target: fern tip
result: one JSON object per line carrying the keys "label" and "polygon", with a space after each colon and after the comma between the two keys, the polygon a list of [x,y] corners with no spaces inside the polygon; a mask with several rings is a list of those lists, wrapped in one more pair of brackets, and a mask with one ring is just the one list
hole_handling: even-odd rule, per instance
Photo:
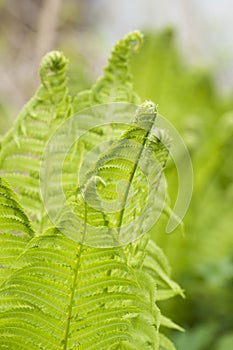
{"label": "fern tip", "polygon": [[48,53],[43,57],[40,66],[40,74],[41,80],[43,83],[47,76],[54,73],[58,73],[60,71],[65,71],[68,63],[68,59],[65,56],[63,52],[57,51],[56,50]]}

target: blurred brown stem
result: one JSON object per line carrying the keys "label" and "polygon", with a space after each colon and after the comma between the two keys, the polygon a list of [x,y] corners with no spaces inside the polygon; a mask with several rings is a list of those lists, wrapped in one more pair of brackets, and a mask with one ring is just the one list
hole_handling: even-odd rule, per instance
{"label": "blurred brown stem", "polygon": [[55,39],[59,13],[60,5],[61,7],[62,0],[43,0],[41,9],[39,14],[38,23],[38,33],[36,47],[37,65],[40,61],[42,56],[47,52],[54,48]]}

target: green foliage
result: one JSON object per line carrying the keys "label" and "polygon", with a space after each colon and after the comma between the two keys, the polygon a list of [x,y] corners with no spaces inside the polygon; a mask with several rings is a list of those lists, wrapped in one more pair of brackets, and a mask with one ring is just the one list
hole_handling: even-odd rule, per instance
{"label": "green foliage", "polygon": [[[136,98],[128,71],[128,57],[132,47],[142,40],[141,34],[135,31],[119,42],[113,52],[103,78],[98,81],[90,91],[79,94],[75,101],[71,101],[66,83],[66,69],[67,61],[61,52],[52,52],[43,59],[40,70],[42,84],[35,96],[25,107],[11,129],[2,140],[0,158],[1,165],[0,196],[0,270],[1,274],[0,301],[0,349],[64,349],[150,349],[165,350],[174,349],[173,343],[160,331],[163,327],[181,330],[177,325],[163,315],[158,307],[158,301],[170,298],[183,292],[170,276],[171,270],[163,252],[150,238],[148,234],[142,236],[134,242],[124,246],[114,246],[110,248],[94,248],[68,238],[48,220],[39,192],[39,172],[44,147],[56,128],[71,115],[73,110],[77,111],[97,103],[121,101],[134,102]],[[86,175],[83,185],[85,189],[84,193],[92,193],[93,173],[106,185],[99,188],[101,194],[105,199],[111,193],[111,198],[115,198],[116,192],[115,183],[122,173],[124,179],[128,179],[140,191],[131,199],[127,185],[123,190],[123,203],[130,203],[129,207],[104,220],[95,221],[95,225],[100,228],[104,225],[108,228],[117,223],[117,240],[124,223],[129,221],[130,211],[141,210],[145,199],[140,190],[143,183],[137,163],[145,150],[158,159],[157,178],[157,186],[168,156],[166,138],[162,139],[152,134],[156,112],[155,104],[146,102],[140,108],[135,117],[135,123],[122,131],[105,155],[100,154],[93,167]],[[104,213],[100,207],[93,209],[76,197],[71,195],[70,201],[76,210],[76,216],[81,215],[85,224],[78,228],[85,239],[87,222],[103,218]],[[91,146],[86,137],[73,147],[73,166],[70,157],[65,165],[70,165],[70,171],[75,169]],[[112,152],[117,155],[124,151],[124,140],[138,141],[139,146],[132,153],[134,157],[131,162],[114,162],[111,157]],[[77,184],[72,177],[68,179],[68,188],[75,188]],[[102,160],[109,157],[109,162],[105,168]],[[154,199],[158,194],[158,185],[152,194]],[[114,127],[109,132],[114,134]]]}
{"label": "green foliage", "polygon": [[104,70],[104,76],[97,81],[90,90],[85,91],[78,94],[74,101],[74,111],[77,112],[83,109],[100,103],[123,102],[138,103],[139,99],[134,91],[131,76],[128,69],[129,61],[129,57],[132,50],[138,50],[142,44],[143,38],[141,32],[135,31],[129,36],[127,36],[116,45],[109,60],[107,65]]}
{"label": "green foliage", "polygon": [[42,86],[40,87],[35,95],[23,109],[12,127],[2,140],[1,145],[0,159],[1,173],[5,178],[9,180],[18,194],[20,200],[28,214],[32,218],[33,225],[38,233],[42,232],[44,221],[46,216],[40,196],[39,177],[41,159],[46,142],[60,123],[72,113],[71,99],[68,94],[66,72],[67,60],[60,52],[52,52],[43,59],[40,70]]}
{"label": "green foliage", "polygon": [[13,265],[15,261],[15,257],[20,255],[24,250],[27,243],[34,235],[30,222],[23,210],[17,199],[15,194],[8,184],[4,179],[0,178],[0,230],[1,234],[0,247],[1,252],[0,261],[0,266],[1,272],[0,279],[0,283],[4,282],[7,277],[12,273]]}
{"label": "green foliage", "polygon": [[[145,45],[143,50],[132,59],[132,68],[134,75],[135,88],[142,98],[146,96],[158,103],[160,113],[173,123],[183,137],[190,152],[194,170],[194,191],[191,205],[184,221],[186,237],[184,239],[178,232],[170,236],[162,235],[164,222],[156,226],[151,235],[164,249],[174,267],[175,276],[188,292],[188,298],[184,301],[175,300],[167,305],[171,313],[175,313],[182,324],[186,324],[193,328],[179,338],[186,339],[185,345],[181,348],[181,343],[177,343],[177,347],[181,349],[211,349],[221,335],[232,328],[232,275],[233,267],[232,222],[233,170],[232,155],[233,147],[232,100],[227,101],[220,97],[210,72],[206,69],[190,67],[186,64],[178,51],[174,33],[170,28],[158,34],[148,34],[145,38]],[[170,162],[166,171],[169,195],[173,201],[176,196],[176,169]],[[204,334],[203,338],[208,338],[205,331],[208,324],[216,320],[217,327],[210,334],[212,340],[205,342],[196,342],[197,334]]]}
{"label": "green foliage", "polygon": [[227,350],[232,348],[233,344],[233,334],[232,332],[227,334],[223,337],[222,337],[220,341],[218,342],[216,350]]}

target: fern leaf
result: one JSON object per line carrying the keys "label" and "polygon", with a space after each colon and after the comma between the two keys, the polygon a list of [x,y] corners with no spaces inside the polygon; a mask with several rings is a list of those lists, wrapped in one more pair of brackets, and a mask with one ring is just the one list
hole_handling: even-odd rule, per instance
{"label": "fern leaf", "polygon": [[42,85],[31,100],[23,109],[12,128],[3,139],[1,144],[0,161],[0,172],[5,178],[9,180],[18,194],[21,202],[24,203],[24,208],[36,224],[35,227],[42,226],[45,215],[41,201],[39,190],[39,177],[41,156],[44,150],[45,144],[53,132],[60,123],[71,114],[71,100],[68,94],[66,83],[66,72],[67,60],[62,53],[55,51],[46,55],[42,61],[40,69],[40,73]]}
{"label": "fern leaf", "polygon": [[161,334],[160,335],[160,346],[159,350],[176,350],[175,346],[174,345],[165,335]]}
{"label": "fern leaf", "polygon": [[[142,314],[148,321],[148,332],[140,334],[140,343],[147,348],[146,343],[148,337],[155,350],[158,346],[155,328],[159,327],[159,320],[160,314],[154,303],[150,298],[150,293],[145,294],[143,290],[135,277],[135,272],[126,262],[121,248],[108,249],[90,248],[78,245],[57,233],[52,234],[52,230],[45,234],[33,239],[18,262],[20,266],[2,286],[0,293],[1,326],[0,331],[0,345],[13,349],[27,346],[31,348],[41,347],[41,349],[103,349],[115,346],[124,340],[136,345],[134,335],[139,333]],[[111,276],[106,272],[111,269]],[[12,339],[17,346],[13,346]]]}
{"label": "fern leaf", "polygon": [[0,284],[11,274],[13,267],[14,262],[23,251],[27,243],[34,235],[30,222],[22,208],[19,203],[16,195],[6,180],[0,177],[0,273]]}
{"label": "fern leaf", "polygon": [[173,329],[181,331],[184,331],[184,329],[178,325],[168,318],[162,315],[160,320],[161,324],[160,322],[161,326],[162,326]]}
{"label": "fern leaf", "polygon": [[[130,122],[129,118],[133,116],[135,109],[134,105],[129,105],[129,103],[139,103],[139,98],[134,91],[131,76],[129,72],[129,59],[131,52],[139,49],[143,40],[142,34],[137,31],[130,33],[124,38],[120,40],[113,50],[107,65],[104,70],[104,75],[95,83],[91,89],[78,94],[73,102],[74,113],[77,113],[77,122],[76,127],[84,133],[80,141],[75,142],[71,148],[64,162],[64,169],[72,169],[73,176],[70,176],[70,191],[77,185],[77,175],[79,170],[80,158],[85,159],[88,151],[92,150],[97,146],[106,141],[118,138],[122,132],[123,124],[120,128],[113,125],[109,125],[109,116],[118,115],[115,121],[119,122],[119,115],[121,120]],[[115,102],[127,102],[127,105],[116,104]],[[82,148],[82,152],[77,154],[77,150]],[[99,108],[91,108],[99,104]],[[73,160],[72,162],[68,161],[70,156]],[[96,126],[101,124],[101,128]],[[107,123],[108,125],[102,126]]]}
{"label": "fern leaf", "polygon": [[[160,140],[155,134],[156,107],[153,103],[147,102],[140,106],[136,114],[134,123],[112,144],[106,152],[101,155],[94,166],[87,173],[80,185],[80,195],[72,197],[76,217],[79,217],[80,223],[85,221],[88,226],[85,233],[85,243],[92,245],[97,243],[94,227],[98,227],[99,240],[97,244],[100,244],[102,234],[102,244],[106,245],[107,240],[111,237],[110,244],[124,244],[132,240],[132,226],[135,239],[144,233],[148,228],[147,224],[151,218],[150,213],[154,210],[159,208],[160,204],[154,200],[158,195],[161,177],[168,154],[168,145],[167,140]],[[67,227],[74,227],[74,236],[76,228],[69,215],[69,219],[62,218],[60,224],[63,229]],[[148,177],[150,181],[150,189],[147,185]],[[99,227],[105,227],[101,232]]]}
{"label": "fern leaf", "polygon": [[161,248],[159,248],[151,239],[147,246],[145,259],[143,265],[144,270],[156,279],[159,289],[157,297],[160,301],[168,298],[172,296],[179,295],[184,296],[183,291],[178,284],[173,281],[170,277],[171,269],[167,260]]}
{"label": "fern leaf", "polygon": [[74,111],[77,112],[85,108],[98,104],[117,102],[139,103],[139,98],[133,90],[133,86],[130,73],[129,72],[129,57],[131,52],[139,49],[143,41],[143,36],[139,31],[135,31],[128,34],[124,38],[120,40],[113,50],[107,65],[104,70],[104,76],[98,80],[90,90],[79,93],[74,101]]}
{"label": "fern leaf", "polygon": [[150,288],[154,289],[153,282],[151,288],[147,286],[151,279],[141,269],[143,258],[139,260],[137,268],[131,263],[135,250],[140,249],[140,240],[124,248],[91,248],[79,245],[59,234],[56,230],[50,229],[46,234],[33,238],[19,259],[12,274],[3,284],[0,290],[0,311],[1,315],[0,326],[0,345],[12,350],[22,348],[60,349],[106,349],[111,348],[128,349],[159,349],[160,339],[162,345],[170,342],[158,333],[160,325],[179,329],[173,322],[162,316],[156,305],[156,293],[151,293]]}
{"label": "fern leaf", "polygon": [[[64,149],[68,151],[65,159],[60,159],[63,166],[63,185],[66,193],[72,192],[77,185],[77,179],[81,164],[83,159],[87,160],[86,156],[89,151],[94,149],[108,140],[118,138],[125,126],[114,125],[110,125],[109,114],[114,121],[114,115],[117,115],[115,121],[126,121],[130,122],[135,110],[135,106],[130,104],[139,102],[139,98],[135,94],[129,70],[129,58],[131,51],[136,50],[139,48],[143,40],[142,34],[136,31],[129,34],[119,42],[113,50],[107,66],[104,72],[104,76],[88,91],[79,93],[73,103],[74,114],[65,128],[63,135],[59,135],[59,150]],[[51,210],[50,216],[54,216],[59,209],[56,204],[62,202],[61,196],[53,189],[48,185],[46,190],[51,192],[48,197],[52,198],[52,203],[48,203]],[[53,182],[56,183],[57,179],[53,168],[50,174],[48,168],[44,179],[50,180],[53,176]],[[72,140],[68,146],[66,142],[62,148],[63,136],[65,141]],[[77,132],[84,135],[76,142],[77,136]],[[57,157],[59,154],[54,152],[51,158]],[[127,104],[112,103],[113,102],[127,102]],[[102,149],[97,149],[100,153]],[[59,177],[60,170],[57,171]],[[106,105],[106,103],[111,103],[110,105]],[[99,107],[91,108],[98,105]],[[101,124],[101,127],[96,126]]]}

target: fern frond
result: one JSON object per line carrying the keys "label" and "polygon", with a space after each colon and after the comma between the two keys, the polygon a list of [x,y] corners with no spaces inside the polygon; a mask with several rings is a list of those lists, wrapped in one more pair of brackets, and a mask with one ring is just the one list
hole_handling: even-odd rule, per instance
{"label": "fern frond", "polygon": [[183,291],[178,284],[173,281],[170,277],[171,269],[167,260],[161,248],[159,248],[151,239],[146,248],[146,254],[145,259],[143,265],[143,269],[155,279],[159,288],[157,294],[157,300],[162,300],[167,299],[173,296],[178,295],[184,296]]}
{"label": "fern frond", "polygon": [[[148,320],[148,330],[146,337],[141,333],[141,342],[147,350],[146,342],[148,336],[154,349],[158,348],[156,330],[159,326],[160,313],[151,297],[150,293],[145,293],[141,286],[145,279],[140,273],[140,284],[135,277],[135,271],[126,262],[121,248],[103,249],[85,247],[74,243],[58,233],[53,234],[51,230],[46,234],[33,239],[19,260],[20,266],[2,286],[0,293],[1,326],[0,331],[0,345],[15,349],[12,340],[20,347],[24,348],[25,344],[34,348],[39,345],[42,349],[95,349],[104,349],[119,344],[122,340],[135,344],[134,334],[138,334],[140,330],[138,323],[142,316]],[[111,275],[107,274],[110,268]]]}
{"label": "fern frond", "polygon": [[[106,141],[118,138],[122,132],[123,124],[120,128],[113,125],[109,126],[109,115],[111,115],[111,119],[114,120],[114,114],[117,115],[116,121],[119,122],[119,116],[122,121],[130,122],[135,110],[134,105],[130,106],[129,103],[139,103],[139,98],[134,91],[131,76],[129,72],[129,59],[131,52],[139,49],[143,40],[142,34],[138,30],[128,34],[122,39],[118,43],[113,50],[107,65],[104,70],[104,75],[93,86],[90,90],[79,93],[76,97],[73,102],[74,113],[77,113],[77,123],[79,130],[85,132],[80,141],[75,142],[64,162],[64,170],[72,168],[73,177],[70,177],[71,191],[77,183],[77,175],[79,170],[78,166],[81,157],[86,160],[87,151],[93,150],[97,146]],[[113,102],[127,102],[127,105],[115,104]],[[76,150],[82,148],[82,154],[78,156]],[[100,107],[91,109],[89,108],[97,105],[101,105]],[[69,160],[69,154],[73,159],[72,164]],[[105,105],[111,102],[111,105]],[[108,125],[103,126],[106,122]],[[96,126],[101,124],[101,127]]]}
{"label": "fern frond", "polygon": [[[67,193],[74,190],[77,185],[77,179],[81,164],[83,159],[92,161],[86,157],[88,152],[95,149],[101,154],[101,143],[118,138],[125,126],[114,123],[114,116],[116,115],[115,122],[130,123],[135,111],[135,106],[129,103],[138,103],[139,99],[133,89],[133,85],[129,71],[129,58],[131,51],[136,50],[139,48],[143,40],[142,34],[136,31],[129,34],[119,42],[113,50],[103,77],[97,81],[90,90],[79,93],[73,102],[74,115],[69,121],[64,131],[64,140],[72,140],[67,148],[67,141],[62,148],[62,142],[63,135],[60,135],[59,144],[60,150],[64,148],[67,153],[65,159],[60,160],[63,164],[63,184],[64,192]],[[54,208],[52,215],[58,211],[57,204],[61,202],[59,195],[48,186],[48,191],[51,191],[50,198],[53,198],[53,202],[49,204],[49,208]],[[52,169],[53,183],[57,181],[54,169]],[[47,174],[44,178],[50,179],[51,177],[47,169]],[[83,134],[76,142],[77,134]],[[58,155],[58,153],[53,152],[52,159]],[[112,102],[128,102],[122,104]],[[58,170],[58,177],[61,171]]]}
{"label": "fern frond", "polygon": [[10,186],[7,181],[0,177],[0,273],[0,284],[9,276],[12,271],[14,262],[17,258],[23,251],[27,243],[34,235],[30,222],[24,211],[19,203],[16,195]]}
{"label": "fern frond", "polygon": [[[143,262],[145,258],[145,251],[140,249],[148,242],[148,236],[125,247],[111,248],[91,248],[77,244],[61,235],[57,230],[51,229],[43,235],[33,238],[19,259],[11,276],[5,281],[0,290],[0,310],[1,314],[0,329],[0,345],[12,350],[28,346],[33,349],[39,346],[43,349],[73,349],[106,349],[113,348],[126,349],[130,348],[139,349],[159,349],[159,326],[163,326],[181,329],[171,321],[161,315],[156,303],[156,289],[149,274],[143,270]],[[142,256],[136,264],[135,252]],[[163,344],[165,343],[164,338],[160,338]]]}
{"label": "fern frond", "polygon": [[160,325],[165,327],[181,331],[184,331],[184,329],[175,323],[170,319],[162,315],[160,321]]}
{"label": "fern frond", "polygon": [[[134,105],[130,106],[129,103],[140,103],[139,98],[134,91],[131,76],[129,72],[129,59],[130,55],[133,50],[138,50],[142,43],[143,37],[140,32],[136,31],[128,34],[122,39],[118,43],[113,50],[107,65],[104,70],[104,75],[95,83],[91,89],[80,93],[75,98],[73,103],[74,113],[78,113],[77,117],[78,121],[78,128],[87,134],[82,136],[82,141],[74,144],[69,153],[75,158],[76,157],[76,162],[73,162],[74,166],[80,163],[80,159],[75,154],[75,150],[80,149],[83,144],[82,160],[86,157],[87,152],[107,140],[117,138],[122,132],[122,127],[118,128],[113,125],[109,125],[114,119],[114,114],[117,115],[116,121],[130,122],[135,110]],[[113,102],[126,102],[128,105],[119,105]],[[72,173],[77,174],[78,170],[77,165]],[[102,126],[107,122],[108,126]],[[96,126],[101,124],[101,128]],[[98,109],[94,106],[99,105]],[[108,116],[111,116],[110,121]]]}
{"label": "fern frond", "polygon": [[160,334],[160,346],[159,350],[176,350],[176,349],[174,345],[170,340],[170,339],[165,336],[166,335]]}
{"label": "fern frond", "polygon": [[5,178],[9,180],[13,187],[17,192],[20,200],[24,205],[25,210],[36,224],[35,227],[41,226],[45,216],[39,192],[39,183],[40,163],[46,142],[60,123],[71,114],[72,107],[66,84],[67,82],[66,74],[67,60],[62,53],[55,51],[46,55],[42,61],[40,69],[40,74],[42,85],[31,100],[23,109],[13,126],[3,139],[1,144],[0,161],[0,172]]}
{"label": "fern frond", "polygon": [[121,39],[115,47],[112,52],[107,65],[104,70],[104,76],[98,80],[90,90],[79,93],[74,101],[74,111],[77,112],[85,108],[87,108],[97,104],[102,104],[106,103],[119,102],[139,103],[139,98],[134,91],[130,73],[129,72],[129,58],[132,51],[137,51],[143,43],[143,35],[137,30],[126,35],[125,38]]}
{"label": "fern frond", "polygon": [[[98,245],[102,235],[103,245],[106,245],[107,236],[112,237],[109,244],[124,244],[132,240],[132,233],[135,239],[144,233],[148,227],[151,218],[150,214],[154,209],[158,210],[161,206],[159,202],[154,200],[158,196],[162,173],[168,156],[168,143],[166,139],[159,139],[155,133],[156,108],[153,103],[147,102],[140,106],[136,114],[134,123],[113,143],[106,152],[102,154],[83,179],[77,196],[72,197],[75,215],[80,219],[80,223],[85,222],[88,226],[85,232],[85,237],[84,242],[91,245],[96,244],[97,240],[95,227],[103,227],[102,232],[98,229],[99,236]],[[63,217],[60,221],[60,227],[64,229],[66,227],[76,227],[72,222],[71,215],[66,221]]]}
{"label": "fern frond", "polygon": [[[24,109],[15,125],[3,140],[0,156],[1,171],[11,182],[19,197],[32,219],[38,235],[34,237],[30,221],[18,203],[16,195],[3,180],[0,184],[0,228],[3,232],[0,237],[3,248],[3,275],[0,291],[0,348],[13,350],[20,349],[62,350],[121,349],[172,349],[169,341],[160,332],[160,326],[179,329],[172,321],[162,316],[157,301],[183,293],[170,276],[170,269],[166,258],[158,247],[150,241],[148,233],[143,236],[147,229],[151,214],[161,206],[159,200],[162,174],[168,155],[168,139],[155,125],[157,111],[153,103],[147,102],[139,107],[132,125],[125,127],[113,124],[102,127],[97,125],[104,121],[101,107],[90,114],[87,110],[81,112],[85,117],[73,125],[73,118],[68,118],[71,112],[71,105],[66,86],[66,60],[62,54],[54,52],[44,58],[40,70],[42,85],[35,96]],[[128,59],[131,50],[142,41],[141,33],[133,32],[124,38],[114,49],[103,78],[98,81],[91,90],[78,96],[75,103],[75,113],[95,104],[118,101],[133,102],[137,101],[128,72]],[[68,129],[61,131],[52,147],[54,151],[53,165],[45,161],[44,166],[47,170],[44,185],[45,193],[52,201],[48,203],[56,213],[59,196],[56,182],[61,180],[57,171],[66,151],[66,139],[75,135],[77,131],[88,130],[90,125],[94,125],[89,132],[72,146],[65,159],[63,169],[64,192],[74,209],[71,218],[63,208],[58,227],[45,230],[47,219],[39,193],[39,170],[45,143],[64,120],[68,120]],[[76,183],[75,177],[84,156],[104,140],[110,140],[108,150],[99,149],[91,155],[79,186],[74,193],[67,193]],[[135,106],[129,110],[128,104],[107,105],[105,112],[119,113],[123,116],[131,117],[130,111],[135,111]],[[65,225],[69,233],[73,240],[60,233]],[[146,190],[146,178],[150,181],[152,187]],[[91,124],[96,116],[98,124]],[[56,176],[51,180],[53,171]]]}

